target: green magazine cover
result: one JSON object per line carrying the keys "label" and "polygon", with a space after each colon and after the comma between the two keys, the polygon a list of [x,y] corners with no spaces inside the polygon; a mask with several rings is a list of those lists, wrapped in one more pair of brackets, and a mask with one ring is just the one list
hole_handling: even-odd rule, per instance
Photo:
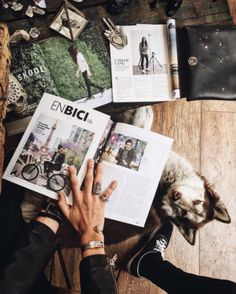
{"label": "green magazine cover", "polygon": [[[22,131],[21,121],[26,121],[25,118],[31,116],[34,112],[44,92],[60,96],[71,101],[78,103],[84,103],[87,107],[95,108],[108,103],[112,102],[111,85],[110,60],[98,28],[93,23],[89,23],[81,34],[78,40],[74,43],[61,36],[44,40],[40,42],[28,44],[26,43],[11,47],[12,53],[11,75],[13,80],[10,84],[14,88],[10,91],[10,102],[6,123],[6,128],[9,134],[18,133]],[[16,93],[14,90],[16,87],[21,90]]]}

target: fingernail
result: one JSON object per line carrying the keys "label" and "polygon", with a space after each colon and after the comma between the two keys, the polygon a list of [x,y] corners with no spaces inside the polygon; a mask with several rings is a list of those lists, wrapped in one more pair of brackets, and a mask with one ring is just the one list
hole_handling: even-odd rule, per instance
{"label": "fingernail", "polygon": [[89,159],[88,164],[92,167],[94,164],[94,160],[93,159]]}
{"label": "fingernail", "polygon": [[75,169],[75,166],[71,165],[70,167],[69,165],[69,170],[72,171]]}
{"label": "fingernail", "polygon": [[103,168],[103,164],[99,163],[97,166],[98,169],[102,169]]}
{"label": "fingernail", "polygon": [[117,181],[113,181],[111,186],[113,190],[114,189],[117,187],[118,183]]}

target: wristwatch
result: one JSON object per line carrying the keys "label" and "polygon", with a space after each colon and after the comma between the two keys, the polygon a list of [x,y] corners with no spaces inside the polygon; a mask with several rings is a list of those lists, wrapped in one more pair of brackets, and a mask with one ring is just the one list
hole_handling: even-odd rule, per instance
{"label": "wristwatch", "polygon": [[60,225],[63,221],[63,217],[58,207],[55,203],[51,202],[47,202],[43,205],[42,209],[46,211],[40,211],[40,214],[39,212],[38,216],[47,217],[56,220]]}

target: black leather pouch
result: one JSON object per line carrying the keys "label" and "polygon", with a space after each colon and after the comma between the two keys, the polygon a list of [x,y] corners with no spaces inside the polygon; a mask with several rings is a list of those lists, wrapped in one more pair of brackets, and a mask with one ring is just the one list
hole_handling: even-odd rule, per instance
{"label": "black leather pouch", "polygon": [[236,26],[232,25],[203,25],[199,26],[186,26],[184,29],[184,57],[184,64],[185,72],[184,79],[185,93],[187,100],[208,99],[231,100],[236,100]]}

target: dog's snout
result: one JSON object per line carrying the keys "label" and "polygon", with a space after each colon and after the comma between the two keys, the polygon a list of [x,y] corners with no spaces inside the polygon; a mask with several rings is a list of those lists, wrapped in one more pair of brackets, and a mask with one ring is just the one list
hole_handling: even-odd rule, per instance
{"label": "dog's snout", "polygon": [[175,201],[180,199],[181,197],[181,193],[177,191],[173,191],[172,194],[172,199]]}

